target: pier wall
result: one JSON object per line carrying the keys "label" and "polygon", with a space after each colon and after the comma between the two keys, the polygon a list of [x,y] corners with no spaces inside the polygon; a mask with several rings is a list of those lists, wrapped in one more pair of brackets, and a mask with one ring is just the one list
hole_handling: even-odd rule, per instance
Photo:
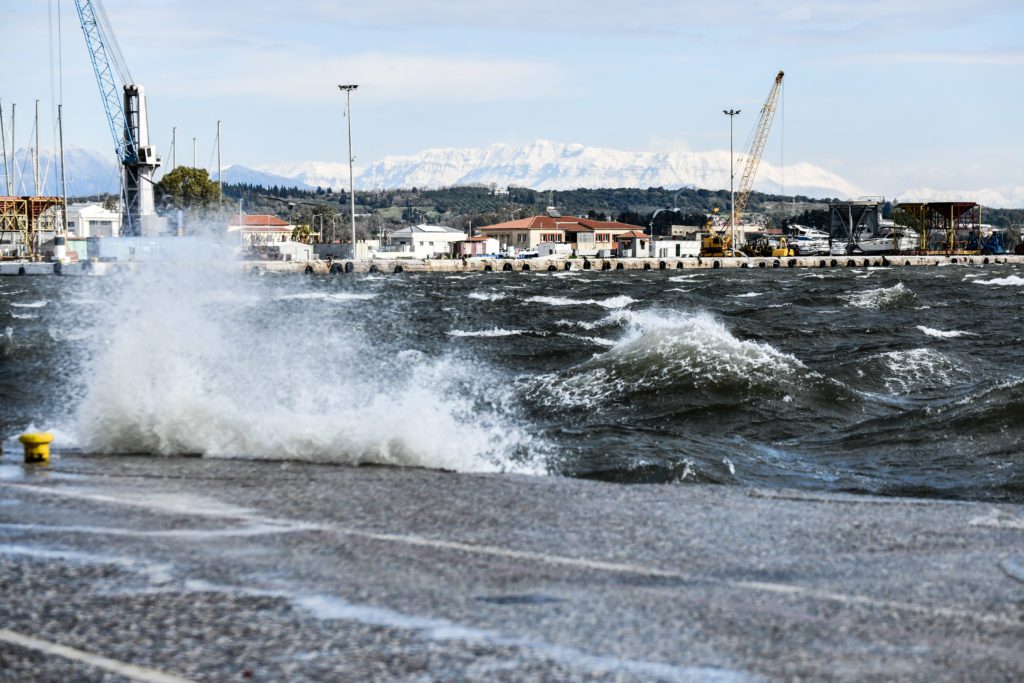
{"label": "pier wall", "polygon": [[893,255],[889,256],[811,256],[780,258],[594,258],[471,259],[463,260],[453,259],[428,260],[400,259],[354,261],[350,260],[298,262],[240,262],[241,266],[253,272],[287,272],[323,274],[365,273],[369,272],[392,273],[434,272],[439,273],[483,272],[541,272],[590,270],[604,272],[623,270],[735,269],[748,268],[827,268],[902,267],[931,267],[950,265],[1024,264],[1024,255],[963,255],[939,256]]}
{"label": "pier wall", "polygon": [[[424,260],[420,259],[398,259],[314,261],[238,261],[237,266],[246,272],[334,274],[379,272],[383,274],[406,273],[523,272],[543,272],[588,270],[602,272],[626,270],[735,269],[840,268],[889,267],[929,267],[952,265],[1024,264],[1024,255],[964,255],[938,256],[895,255],[891,256],[811,256],[780,258],[596,258],[468,259],[464,261],[457,259]],[[102,275],[116,270],[146,267],[148,262],[121,262],[109,261],[60,264],[44,261],[34,262],[0,261],[0,276],[39,275],[60,275],[67,276]]]}

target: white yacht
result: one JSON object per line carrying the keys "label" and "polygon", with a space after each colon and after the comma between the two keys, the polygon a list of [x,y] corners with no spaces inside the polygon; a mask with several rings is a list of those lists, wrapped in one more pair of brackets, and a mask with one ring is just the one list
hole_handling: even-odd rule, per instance
{"label": "white yacht", "polygon": [[914,229],[904,228],[898,232],[891,228],[886,227],[875,233],[863,231],[858,235],[855,242],[843,243],[837,242],[833,244],[831,252],[834,256],[852,253],[874,254],[895,253],[911,251],[918,249],[918,234]]}
{"label": "white yacht", "polygon": [[829,236],[827,232],[813,228],[794,224],[789,226],[790,242],[790,246],[797,248],[799,255],[823,255],[829,253]]}

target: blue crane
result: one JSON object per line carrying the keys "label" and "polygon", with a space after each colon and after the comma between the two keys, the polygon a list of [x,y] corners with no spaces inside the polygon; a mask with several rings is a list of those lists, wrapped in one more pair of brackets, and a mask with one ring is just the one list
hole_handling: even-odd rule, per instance
{"label": "blue crane", "polygon": [[128,70],[103,6],[101,0],[74,0],[99,88],[118,159],[122,167],[122,235],[140,235],[160,228],[155,213],[153,190],[153,177],[160,164],[155,149],[149,142],[146,102],[143,87],[135,83]]}

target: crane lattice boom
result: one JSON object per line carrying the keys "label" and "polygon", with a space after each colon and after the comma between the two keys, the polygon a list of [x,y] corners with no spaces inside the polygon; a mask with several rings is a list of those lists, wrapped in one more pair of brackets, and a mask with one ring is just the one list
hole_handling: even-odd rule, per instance
{"label": "crane lattice boom", "polygon": [[147,229],[146,224],[157,225],[148,218],[155,217],[153,189],[153,176],[160,163],[154,147],[149,144],[148,120],[143,86],[133,83],[105,11],[100,0],[74,0],[100,92],[117,155],[122,167],[123,218],[121,232],[126,235],[140,235]]}
{"label": "crane lattice boom", "polygon": [[732,209],[735,223],[739,223],[740,217],[744,211],[749,200],[759,163],[771,128],[784,75],[784,72],[780,70],[775,78],[774,82],[768,97],[761,111],[760,117],[752,137],[738,191],[735,198],[735,203]]}
{"label": "crane lattice boom", "polygon": [[123,85],[116,82],[107,45],[109,41],[98,17],[92,0],[75,0],[76,7],[93,67],[96,76],[118,159],[123,163],[137,161],[137,149],[130,130],[126,130],[124,110],[122,105]]}

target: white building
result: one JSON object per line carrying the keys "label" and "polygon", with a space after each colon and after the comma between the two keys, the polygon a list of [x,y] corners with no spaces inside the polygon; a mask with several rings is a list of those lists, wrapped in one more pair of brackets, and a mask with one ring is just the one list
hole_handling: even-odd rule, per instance
{"label": "white building", "polygon": [[467,233],[447,226],[434,226],[421,224],[414,226],[407,226],[395,231],[391,235],[392,244],[386,247],[382,247],[376,255],[382,257],[407,257],[425,259],[452,255],[456,244],[467,240]]}
{"label": "white building", "polygon": [[234,215],[229,218],[227,229],[229,234],[237,234],[242,244],[249,247],[262,246],[290,241],[295,226],[273,215],[258,214],[254,215]]}
{"label": "white building", "polygon": [[121,219],[120,212],[108,210],[98,203],[91,203],[87,204],[70,205],[67,209],[68,238],[110,237],[118,236],[120,232]]}

